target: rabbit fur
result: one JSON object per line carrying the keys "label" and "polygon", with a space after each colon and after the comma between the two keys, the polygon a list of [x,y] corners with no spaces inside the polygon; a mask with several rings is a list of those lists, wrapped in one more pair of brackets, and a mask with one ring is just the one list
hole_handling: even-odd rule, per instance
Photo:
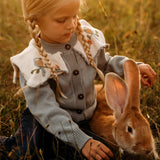
{"label": "rabbit fur", "polygon": [[159,159],[157,152],[156,152],[154,139],[151,131],[149,123],[144,117],[141,112],[140,107],[140,100],[139,96],[140,88],[140,76],[139,71],[137,65],[133,60],[130,59],[124,62],[124,76],[125,81],[116,74],[114,73],[109,73],[105,75],[105,85],[103,91],[98,92],[102,86],[100,84],[96,85],[97,93],[97,101],[98,105],[90,122],[90,126],[93,132],[102,137],[113,146],[116,147],[117,145],[123,150],[129,153],[132,153],[138,155],[146,155],[153,154],[155,159]]}

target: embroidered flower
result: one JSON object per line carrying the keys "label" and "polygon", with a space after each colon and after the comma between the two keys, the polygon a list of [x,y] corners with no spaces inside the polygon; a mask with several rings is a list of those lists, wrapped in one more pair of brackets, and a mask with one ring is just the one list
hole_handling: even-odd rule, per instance
{"label": "embroidered flower", "polygon": [[56,64],[55,67],[56,70],[59,70],[60,69],[59,65]]}
{"label": "embroidered flower", "polygon": [[96,30],[92,30],[88,28],[84,28],[84,30],[87,34],[86,35],[88,39],[88,44],[91,45],[93,44],[92,39],[91,41],[93,35],[97,40],[99,36],[99,32],[95,29]]}
{"label": "embroidered flower", "polygon": [[41,58],[36,58],[34,62],[36,66],[40,67],[44,67],[43,62]]}
{"label": "embroidered flower", "polygon": [[38,75],[41,70],[42,76],[46,76],[45,75],[46,72],[44,68],[46,67],[44,66],[42,58],[34,58],[34,65],[38,67],[38,68],[32,70],[31,73],[32,75],[35,71],[36,75],[37,73]]}
{"label": "embroidered flower", "polygon": [[93,34],[92,30],[88,28],[87,28],[83,30],[85,31],[85,32],[89,34]]}
{"label": "embroidered flower", "polygon": [[89,45],[92,45],[93,43],[91,39],[87,39],[89,40],[87,41]]}
{"label": "embroidered flower", "polygon": [[95,34],[98,38],[99,36],[99,34],[97,30],[95,30]]}
{"label": "embroidered flower", "polygon": [[55,71],[57,74],[61,74],[63,71],[62,72],[58,64],[55,64],[54,69],[55,67]]}
{"label": "embroidered flower", "polygon": [[[45,76],[46,70],[45,72],[45,68],[47,68],[45,64],[43,62],[42,58],[34,58],[34,64],[37,68],[38,66],[38,68],[32,70],[31,73],[32,75],[35,71],[36,75],[37,73],[38,75],[41,70],[42,76]],[[60,74],[64,72],[61,70],[59,65],[57,64],[55,64],[53,68],[54,68],[55,72],[55,74],[56,72],[58,76]]]}
{"label": "embroidered flower", "polygon": [[87,34],[87,38],[90,39],[91,39],[91,35]]}

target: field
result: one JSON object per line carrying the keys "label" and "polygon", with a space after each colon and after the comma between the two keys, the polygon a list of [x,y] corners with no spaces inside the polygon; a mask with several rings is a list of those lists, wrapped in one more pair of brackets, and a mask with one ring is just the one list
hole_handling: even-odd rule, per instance
{"label": "field", "polygon": [[[101,29],[105,36],[107,43],[110,43],[110,49],[109,51],[111,55],[123,55],[138,61],[144,62],[150,64],[157,74],[156,81],[153,87],[150,88],[142,86],[141,91],[141,110],[150,123],[157,146],[157,150],[160,154],[160,93],[160,24],[160,11],[158,7],[160,4],[160,0],[119,0],[115,1],[111,0],[86,0],[81,11],[80,17],[87,20],[95,27]],[[13,70],[9,58],[14,55],[22,51],[28,44],[30,37],[27,27],[24,22],[21,11],[20,0],[0,0],[0,135],[5,135],[10,136],[16,131],[20,117],[20,115],[25,106],[25,101],[23,96],[13,96],[19,88],[19,85],[13,85],[12,80]]]}

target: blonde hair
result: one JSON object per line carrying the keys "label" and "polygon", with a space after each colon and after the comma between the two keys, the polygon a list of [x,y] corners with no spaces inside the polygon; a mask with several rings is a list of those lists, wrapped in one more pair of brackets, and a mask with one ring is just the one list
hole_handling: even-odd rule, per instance
{"label": "blonde hair", "polygon": [[[43,57],[43,61],[45,65],[45,67],[49,68],[51,73],[51,78],[53,78],[56,82],[57,85],[56,92],[57,99],[61,100],[60,99],[60,95],[65,98],[67,98],[63,93],[60,88],[59,84],[58,77],[55,72],[55,68],[50,61],[46,52],[43,48],[41,44],[41,40],[39,36],[39,32],[40,32],[38,25],[36,25],[36,20],[42,15],[43,15],[52,9],[53,10],[54,8],[56,12],[62,5],[68,3],[68,0],[22,0],[22,5],[23,15],[25,20],[28,24],[29,26],[29,30],[31,34],[31,35],[35,41],[35,44],[39,52],[39,54]],[[82,45],[86,54],[87,58],[89,62],[96,70],[98,74],[104,83],[104,76],[102,72],[98,69],[90,52],[90,46],[88,42],[86,36],[85,38],[84,32],[78,19],[77,24],[76,33],[78,38]]]}
{"label": "blonde hair", "polygon": [[87,58],[89,62],[97,72],[103,83],[104,83],[104,76],[101,70],[98,69],[95,63],[91,53],[90,50],[90,46],[86,37],[84,34],[84,32],[81,26],[81,24],[78,20],[77,23],[76,33],[78,38],[78,39],[81,43],[83,47],[86,54]]}

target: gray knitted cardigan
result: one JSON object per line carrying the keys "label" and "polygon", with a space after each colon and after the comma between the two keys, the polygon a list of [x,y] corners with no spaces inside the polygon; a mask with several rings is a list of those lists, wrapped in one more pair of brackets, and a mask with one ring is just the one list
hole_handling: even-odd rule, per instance
{"label": "gray knitted cardigan", "polygon": [[[78,150],[81,150],[84,145],[91,137],[87,135],[78,127],[77,122],[79,122],[91,118],[96,107],[96,94],[94,85],[94,81],[97,76],[95,69],[89,64],[85,53],[81,44],[77,39],[76,34],[73,34],[69,42],[65,44],[51,44],[46,42],[42,40],[42,44],[48,55],[52,63],[52,65],[57,67],[56,72],[58,76],[60,85],[62,92],[69,98],[67,99],[61,98],[64,103],[60,102],[56,99],[55,92],[55,81],[50,79],[50,70],[40,65],[42,62],[42,57],[40,56],[36,47],[33,38],[30,42],[28,47],[23,51],[15,56],[11,57],[11,62],[13,66],[14,70],[14,78],[13,80],[16,84],[17,75],[20,70],[20,82],[22,87],[27,86],[29,87],[23,91],[26,99],[27,106],[31,112],[37,120],[46,130],[54,135],[58,138],[74,147]],[[104,37],[101,31],[94,28],[84,20],[81,20],[81,23],[87,37],[91,45],[90,50],[97,66],[105,74],[109,72],[114,72],[123,77],[123,63],[127,58],[123,56],[117,56],[111,57],[109,53],[105,53],[105,49],[106,45]]]}

